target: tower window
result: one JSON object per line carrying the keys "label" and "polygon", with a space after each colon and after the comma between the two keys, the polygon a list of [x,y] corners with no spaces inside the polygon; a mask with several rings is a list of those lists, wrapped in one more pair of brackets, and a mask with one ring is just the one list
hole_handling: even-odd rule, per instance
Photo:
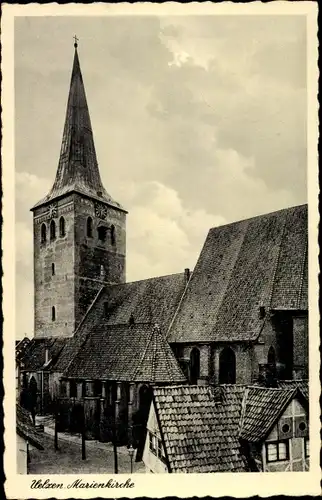
{"label": "tower window", "polygon": [[59,221],[59,231],[60,237],[64,237],[66,233],[65,230],[65,221],[64,217],[61,217]]}
{"label": "tower window", "polygon": [[56,225],[54,220],[52,220],[50,224],[50,240],[55,240],[56,236]]}
{"label": "tower window", "polygon": [[93,238],[93,221],[91,217],[88,217],[87,220],[87,224],[86,231],[87,237]]}
{"label": "tower window", "polygon": [[111,244],[114,245],[115,243],[115,227],[113,224],[111,227]]}
{"label": "tower window", "polygon": [[103,242],[106,241],[107,229],[106,227],[102,226],[101,226],[97,228],[98,236],[99,240]]}
{"label": "tower window", "polygon": [[105,318],[108,318],[109,312],[109,306],[108,302],[104,302],[104,312]]}
{"label": "tower window", "polygon": [[52,276],[56,275],[55,274],[55,265],[53,262],[51,268],[52,266]]}
{"label": "tower window", "polygon": [[56,310],[54,305],[52,308],[52,321],[55,321],[56,319]]}
{"label": "tower window", "polygon": [[46,224],[43,223],[41,227],[41,242],[42,244],[46,243],[47,233]]}

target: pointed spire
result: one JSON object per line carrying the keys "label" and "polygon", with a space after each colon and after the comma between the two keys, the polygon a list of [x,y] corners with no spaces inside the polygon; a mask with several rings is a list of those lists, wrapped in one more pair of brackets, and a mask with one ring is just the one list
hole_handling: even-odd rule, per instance
{"label": "pointed spire", "polygon": [[87,196],[100,200],[120,209],[124,210],[119,204],[112,199],[103,186],[99,171],[94,142],[93,134],[82,75],[78,55],[78,39],[75,34],[74,40],[75,40],[74,46],[75,50],[64,128],[58,168],[52,189],[49,194],[34,207],[38,206],[59,196],[72,192],[78,192]]}

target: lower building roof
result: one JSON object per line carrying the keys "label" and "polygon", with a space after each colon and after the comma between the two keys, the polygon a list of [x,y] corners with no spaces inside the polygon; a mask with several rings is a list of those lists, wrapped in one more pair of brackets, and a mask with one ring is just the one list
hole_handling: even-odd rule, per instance
{"label": "lower building roof", "polygon": [[265,438],[267,433],[280,416],[286,405],[298,392],[305,381],[294,381],[294,387],[274,389],[256,386],[240,385],[204,386],[170,386],[153,388],[153,402],[161,430],[171,472],[237,472],[250,470],[248,459],[243,452],[242,440],[253,442],[257,442]]}
{"label": "lower building roof", "polygon": [[120,325],[109,325],[102,321],[89,335],[64,374],[67,377],[81,379],[104,380],[135,382],[166,383],[185,383],[186,379],[169,345],[165,339],[158,326],[144,323]]}
{"label": "lower building roof", "polygon": [[42,451],[44,449],[42,436],[35,427],[32,422],[30,413],[20,405],[18,403],[16,406],[16,428],[17,434],[34,446]]}

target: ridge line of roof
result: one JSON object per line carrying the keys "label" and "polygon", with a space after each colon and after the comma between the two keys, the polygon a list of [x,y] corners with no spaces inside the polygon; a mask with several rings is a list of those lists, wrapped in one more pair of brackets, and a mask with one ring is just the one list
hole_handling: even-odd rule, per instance
{"label": "ridge line of roof", "polygon": [[298,294],[297,301],[297,308],[301,307],[300,306],[302,293],[303,287],[304,278],[305,270],[306,266],[305,265],[307,259],[308,247],[308,243],[307,241],[306,245],[302,262],[301,269],[301,280]]}
{"label": "ridge line of roof", "polygon": [[142,355],[139,361],[136,366],[136,367],[132,373],[133,380],[135,378],[141,364],[142,364],[146,354],[149,346],[151,342],[153,334],[153,328],[150,333],[150,335]]}
{"label": "ridge line of roof", "polygon": [[141,280],[128,281],[124,283],[119,283],[107,285],[102,286],[106,289],[120,287],[132,284],[137,283],[143,282],[156,280],[158,279],[162,279],[175,276],[179,276],[184,275],[184,272],[180,272],[182,273],[175,273],[164,275],[146,278],[140,279]]}
{"label": "ridge line of roof", "polygon": [[[185,296],[190,282],[193,276],[194,272],[193,270],[187,282],[186,282],[184,290],[181,296],[178,304],[170,323],[166,333],[165,336],[166,340],[170,335],[170,332],[176,318],[179,313],[183,300]],[[197,266],[198,262],[198,260],[196,264]]]}
{"label": "ridge line of roof", "polygon": [[240,435],[242,429],[245,416],[246,410],[247,399],[249,391],[249,387],[247,387],[244,392],[241,403],[241,412],[238,425],[238,435]]}
{"label": "ridge line of roof", "polygon": [[248,221],[254,220],[254,219],[272,215],[287,211],[289,211],[302,207],[308,207],[308,203],[304,203],[302,204],[284,208],[270,212],[259,214],[255,216],[242,219],[235,221],[229,222],[225,224],[220,225],[211,227],[209,230],[208,234],[216,229],[232,225],[237,224]]}
{"label": "ridge line of roof", "polygon": [[[243,224],[242,233],[241,237],[238,242],[239,243],[238,247],[238,251],[235,251],[234,256],[234,261],[232,266],[227,266],[229,274],[228,275],[228,279],[225,280],[224,288],[224,292],[222,294],[218,293],[220,300],[216,312],[214,322],[216,324],[218,317],[220,311],[226,297],[228,287],[229,287],[230,280],[236,267],[237,262],[240,254],[241,248],[243,247],[249,226],[249,220],[245,220],[240,223]],[[210,333],[214,333],[214,328],[212,328]],[[201,258],[201,253],[200,256]]]}
{"label": "ridge line of roof", "polygon": [[280,261],[280,257],[282,245],[282,242],[284,238],[285,228],[286,228],[287,216],[286,212],[285,212],[283,224],[279,241],[278,249],[276,257],[276,261],[274,262],[274,266],[271,281],[270,293],[269,297],[269,301],[268,307],[271,308],[276,282],[276,277],[278,266]]}

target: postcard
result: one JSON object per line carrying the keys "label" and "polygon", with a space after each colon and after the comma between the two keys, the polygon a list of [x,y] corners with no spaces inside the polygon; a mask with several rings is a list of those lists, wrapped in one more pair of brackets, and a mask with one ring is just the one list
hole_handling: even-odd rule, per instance
{"label": "postcard", "polygon": [[316,495],[320,493],[319,434],[318,194],[317,7],[313,2],[232,3],[53,4],[4,5],[2,23],[2,92],[4,385],[6,494],[8,498],[119,498],[150,497]]}

